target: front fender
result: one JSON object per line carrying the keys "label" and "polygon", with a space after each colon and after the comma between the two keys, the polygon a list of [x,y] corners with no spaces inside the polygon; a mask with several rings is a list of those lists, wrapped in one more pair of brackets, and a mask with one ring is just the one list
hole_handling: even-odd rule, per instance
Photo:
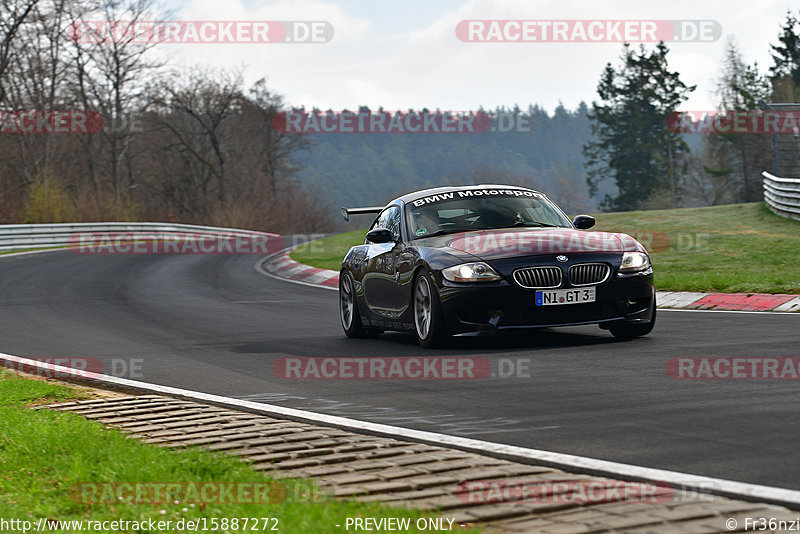
{"label": "front fender", "polygon": [[343,259],[340,273],[346,270],[350,272],[356,282],[360,283],[363,279],[366,270],[368,253],[367,249],[367,245],[359,245],[350,248],[350,249]]}

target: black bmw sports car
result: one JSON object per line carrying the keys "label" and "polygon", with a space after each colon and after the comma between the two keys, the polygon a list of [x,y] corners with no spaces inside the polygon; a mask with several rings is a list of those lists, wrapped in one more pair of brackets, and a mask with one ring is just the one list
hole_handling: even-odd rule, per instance
{"label": "black bmw sports car", "polygon": [[423,347],[435,347],[449,337],[497,333],[504,330],[590,324],[598,324],[618,338],[626,339],[649,334],[655,323],[656,307],[652,265],[644,246],[626,234],[585,231],[595,225],[594,217],[578,215],[572,221],[541,192],[516,186],[480,185],[429,189],[401,196],[384,207],[341,209],[345,219],[356,213],[377,213],[363,244],[351,248],[342,262],[339,285],[340,317],[346,335],[350,337],[375,336],[386,330],[413,331]]}

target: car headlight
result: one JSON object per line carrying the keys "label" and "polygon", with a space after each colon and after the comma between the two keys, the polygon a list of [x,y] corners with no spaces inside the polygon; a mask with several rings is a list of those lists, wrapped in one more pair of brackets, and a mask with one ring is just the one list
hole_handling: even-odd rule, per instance
{"label": "car headlight", "polygon": [[501,278],[488,264],[481,262],[477,262],[458,265],[443,269],[442,273],[445,279],[454,282],[468,282],[491,281],[501,280]]}
{"label": "car headlight", "polygon": [[631,272],[636,272],[645,270],[649,268],[651,264],[647,254],[640,252],[623,252],[622,262],[619,271],[628,273]]}

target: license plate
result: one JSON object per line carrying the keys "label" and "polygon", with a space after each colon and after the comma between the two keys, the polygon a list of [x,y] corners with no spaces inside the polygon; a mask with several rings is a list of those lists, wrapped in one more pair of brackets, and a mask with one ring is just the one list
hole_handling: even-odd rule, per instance
{"label": "license plate", "polygon": [[560,305],[586,303],[591,302],[595,302],[596,298],[596,287],[589,287],[587,288],[551,290],[545,291],[536,291],[535,298],[535,302],[536,306]]}

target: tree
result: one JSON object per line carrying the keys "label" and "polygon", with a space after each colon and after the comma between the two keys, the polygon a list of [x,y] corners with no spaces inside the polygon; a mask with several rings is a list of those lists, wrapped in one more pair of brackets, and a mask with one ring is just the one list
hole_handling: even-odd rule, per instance
{"label": "tree", "polygon": [[687,158],[687,169],[682,181],[682,186],[686,200],[684,204],[690,206],[699,206],[716,205],[734,202],[738,193],[734,187],[741,183],[731,178],[735,168],[728,166],[730,162],[734,157],[732,147],[727,143],[719,142],[715,136],[708,136],[703,139],[701,155],[690,154]]}
{"label": "tree", "polygon": [[[309,145],[309,138],[275,131],[272,120],[282,109],[282,99],[259,81],[249,94],[241,88],[241,76],[197,70],[186,72],[167,71],[151,50],[160,43],[148,33],[148,26],[134,23],[168,19],[159,0],[0,0],[0,116],[6,129],[0,139],[0,222],[67,220],[92,221],[151,219],[231,226],[285,232],[328,230],[334,211],[322,202],[315,189],[298,185],[297,175],[302,163],[296,155]],[[105,128],[88,122],[88,132],[46,136],[17,127],[17,115],[4,110],[37,111],[34,130],[47,123],[37,117],[54,117],[57,111],[82,110],[103,117]]]}
{"label": "tree", "polygon": [[137,187],[137,179],[132,167],[131,148],[139,133],[122,126],[133,114],[146,110],[146,81],[156,75],[162,63],[152,59],[148,52],[158,44],[157,40],[144,38],[147,30],[136,30],[138,22],[166,19],[167,13],[157,13],[159,6],[156,0],[87,0],[76,5],[73,22],[79,23],[81,18],[97,17],[105,21],[120,21],[134,29],[121,36],[111,28],[108,35],[97,29],[89,30],[89,38],[83,40],[78,35],[73,41],[72,60],[74,72],[74,92],[80,96],[84,108],[96,110],[103,115],[106,125],[99,134],[103,144],[102,161],[96,163],[93,152],[94,136],[87,136],[87,155],[90,159],[94,182],[99,191],[104,183],[109,186],[116,203],[124,202],[130,190]]}
{"label": "tree", "polygon": [[[26,23],[18,29],[13,53],[9,59],[6,72],[7,76],[4,86],[4,103],[9,109],[22,110],[26,109],[51,110],[62,108],[74,108],[74,100],[68,92],[61,90],[67,77],[67,66],[63,58],[66,38],[63,28],[66,15],[67,0],[41,0],[35,5],[26,18]],[[34,177],[47,172],[57,160],[63,169],[65,152],[75,149],[56,136],[42,135],[16,135],[11,141],[20,157],[21,163],[18,168],[17,179],[26,186],[34,181]]]}
{"label": "tree", "polygon": [[689,151],[680,134],[669,130],[667,118],[686,99],[695,86],[688,87],[680,80],[679,73],[668,69],[668,47],[661,41],[651,53],[642,46],[636,51],[625,43],[621,59],[621,64],[617,70],[609,63],[606,67],[597,88],[602,103],[593,102],[590,115],[592,132],[596,139],[583,146],[589,169],[587,179],[592,196],[602,182],[612,178],[617,188],[616,197],[607,195],[603,203],[603,208],[615,210],[629,210],[637,208],[661,191],[668,191],[671,206],[676,206],[678,199],[677,175],[681,156]]}
{"label": "tree", "polygon": [[[797,112],[797,103],[793,106],[785,103],[796,103],[800,101],[800,20],[787,10],[786,18],[778,37],[779,44],[771,45],[773,64],[771,68],[772,96],[772,102],[781,103],[780,110]],[[793,176],[800,175],[800,143],[796,136],[780,135],[774,135],[774,164],[767,167],[776,173]]]}
{"label": "tree", "polygon": [[4,80],[4,76],[9,67],[10,60],[14,49],[14,41],[27,17],[31,14],[39,0],[4,0],[0,5],[0,104],[4,104],[6,91]]}
{"label": "tree", "polygon": [[[769,166],[771,157],[771,137],[763,134],[721,133],[710,135],[709,142],[713,145],[725,145],[709,147],[706,153],[715,155],[714,161],[706,161],[707,175],[719,178],[720,174],[733,181],[734,200],[740,202],[757,201],[761,199],[760,173]],[[768,78],[760,73],[757,62],[750,65],[746,64],[734,39],[729,38],[716,87],[719,111],[723,112],[742,111],[754,112],[759,109],[759,103],[770,99],[771,87]],[[721,160],[720,154],[727,154],[729,158]]]}
{"label": "tree", "polygon": [[273,195],[277,193],[283,182],[298,172],[302,166],[296,161],[295,157],[299,151],[309,150],[312,144],[310,136],[283,132],[274,127],[276,116],[284,109],[282,97],[270,91],[266,85],[266,80],[262,78],[253,85],[249,92],[249,99],[245,99],[243,115],[250,117],[255,123],[252,129],[253,136],[259,140],[260,161],[262,169],[268,181],[270,191]]}
{"label": "tree", "polygon": [[185,73],[177,73],[173,78],[186,80],[179,86],[169,79],[162,80],[156,101],[160,111],[162,128],[165,132],[159,137],[160,143],[159,147],[165,161],[173,166],[164,172],[165,177],[154,181],[154,185],[163,199],[178,206],[183,213],[206,214],[213,209],[213,201],[221,203],[226,202],[229,174],[228,163],[236,160],[230,152],[231,138],[237,129],[234,123],[244,98],[241,88],[242,78],[239,72],[221,72],[216,75],[213,71],[192,67]]}
{"label": "tree", "polygon": [[796,17],[792,15],[791,11],[787,11],[786,19],[778,37],[779,45],[771,45],[772,53],[773,65],[770,70],[773,77],[778,78],[787,77],[791,79],[795,87],[800,87],[800,22]]}

